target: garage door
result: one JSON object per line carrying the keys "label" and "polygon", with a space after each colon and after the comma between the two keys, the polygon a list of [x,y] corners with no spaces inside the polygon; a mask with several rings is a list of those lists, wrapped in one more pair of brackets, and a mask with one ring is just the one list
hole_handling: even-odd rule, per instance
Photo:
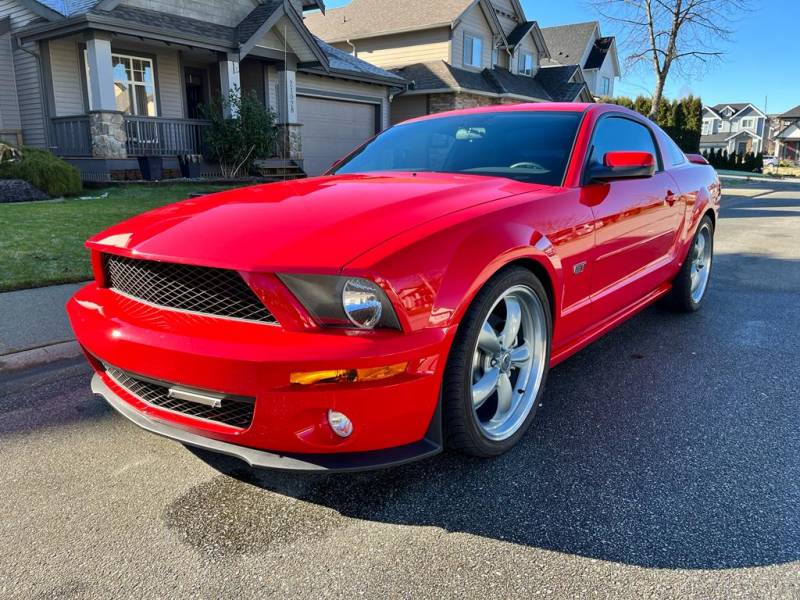
{"label": "garage door", "polygon": [[376,105],[300,96],[298,100],[298,112],[299,122],[303,124],[302,131],[304,165],[306,173],[310,176],[318,175],[325,171],[332,163],[348,154],[376,133]]}

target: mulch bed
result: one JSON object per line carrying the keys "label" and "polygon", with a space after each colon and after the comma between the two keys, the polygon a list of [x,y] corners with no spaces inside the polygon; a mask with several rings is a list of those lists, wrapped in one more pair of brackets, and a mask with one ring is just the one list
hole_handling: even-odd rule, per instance
{"label": "mulch bed", "polygon": [[50,199],[48,195],[36,188],[26,181],[14,179],[0,179],[0,204],[5,203],[23,202],[47,200]]}

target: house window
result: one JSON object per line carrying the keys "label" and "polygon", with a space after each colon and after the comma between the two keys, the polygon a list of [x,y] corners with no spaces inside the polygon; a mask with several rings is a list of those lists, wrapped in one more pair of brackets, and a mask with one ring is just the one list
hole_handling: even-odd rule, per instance
{"label": "house window", "polygon": [[495,47],[492,51],[492,65],[493,67],[498,65],[499,63],[499,49]]}
{"label": "house window", "polygon": [[528,53],[522,53],[520,56],[519,69],[519,73],[523,75],[532,76],[534,67],[534,58],[532,54]]}
{"label": "house window", "polygon": [[465,33],[464,40],[464,55],[463,59],[464,65],[479,68],[482,66],[482,50],[483,40],[480,38]]}
{"label": "house window", "polygon": [[750,129],[754,128],[755,123],[755,119],[751,118],[744,118],[741,122],[741,127],[743,128]]}
{"label": "house window", "polygon": [[[146,116],[157,117],[156,88],[153,61],[147,58],[118,54],[112,54],[112,60],[114,87],[117,109],[127,115]],[[88,65],[87,54],[85,50],[84,55],[85,60],[89,103],[92,105],[91,92],[91,72]]]}
{"label": "house window", "polygon": [[607,77],[602,77],[601,82],[601,89],[600,91],[602,96],[611,96],[611,79]]}

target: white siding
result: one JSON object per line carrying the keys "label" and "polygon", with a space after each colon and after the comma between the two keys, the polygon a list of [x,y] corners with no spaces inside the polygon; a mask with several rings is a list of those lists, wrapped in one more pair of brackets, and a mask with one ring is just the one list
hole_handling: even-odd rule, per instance
{"label": "white siding", "polygon": [[124,0],[123,4],[182,16],[229,26],[237,26],[257,5],[251,0],[229,0],[224,2],[217,0]]}
{"label": "white siding", "polygon": [[[17,92],[20,111],[20,119],[23,132],[23,140],[26,145],[42,147],[46,145],[43,101],[37,60],[29,54],[21,50],[15,50],[13,54],[13,62],[16,78]],[[38,17],[31,11],[23,6],[16,0],[0,0],[0,18],[10,16],[12,32],[25,26]],[[26,49],[37,52],[38,45],[28,45]]]}
{"label": "white siding", "polygon": [[[437,29],[383,36],[376,38],[355,41],[357,57],[382,68],[394,68],[424,62],[430,62],[439,60],[448,61],[450,37],[450,28]],[[352,54],[352,46],[346,43],[335,45],[340,49]]]}
{"label": "white siding", "polygon": [[76,38],[64,38],[50,41],[49,46],[50,69],[52,78],[52,89],[55,112],[53,116],[71,116],[83,114],[85,110],[81,72],[80,50]]}
{"label": "white siding", "polygon": [[451,48],[451,64],[456,67],[464,68],[464,38],[465,34],[479,37],[483,40],[482,49],[482,68],[486,68],[490,66],[493,41],[493,34],[488,22],[482,10],[479,5],[475,5],[468,13],[464,15],[457,27],[453,30]]}

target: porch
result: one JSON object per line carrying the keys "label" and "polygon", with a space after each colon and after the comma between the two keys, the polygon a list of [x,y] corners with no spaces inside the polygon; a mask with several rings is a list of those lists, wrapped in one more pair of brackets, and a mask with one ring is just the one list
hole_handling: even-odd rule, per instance
{"label": "porch", "polygon": [[[204,154],[203,129],[208,126],[208,121],[196,119],[176,119],[120,115],[123,122],[125,154],[129,158],[149,157],[172,157]],[[56,154],[65,158],[93,158],[93,144],[91,114],[51,118],[51,150]]]}

